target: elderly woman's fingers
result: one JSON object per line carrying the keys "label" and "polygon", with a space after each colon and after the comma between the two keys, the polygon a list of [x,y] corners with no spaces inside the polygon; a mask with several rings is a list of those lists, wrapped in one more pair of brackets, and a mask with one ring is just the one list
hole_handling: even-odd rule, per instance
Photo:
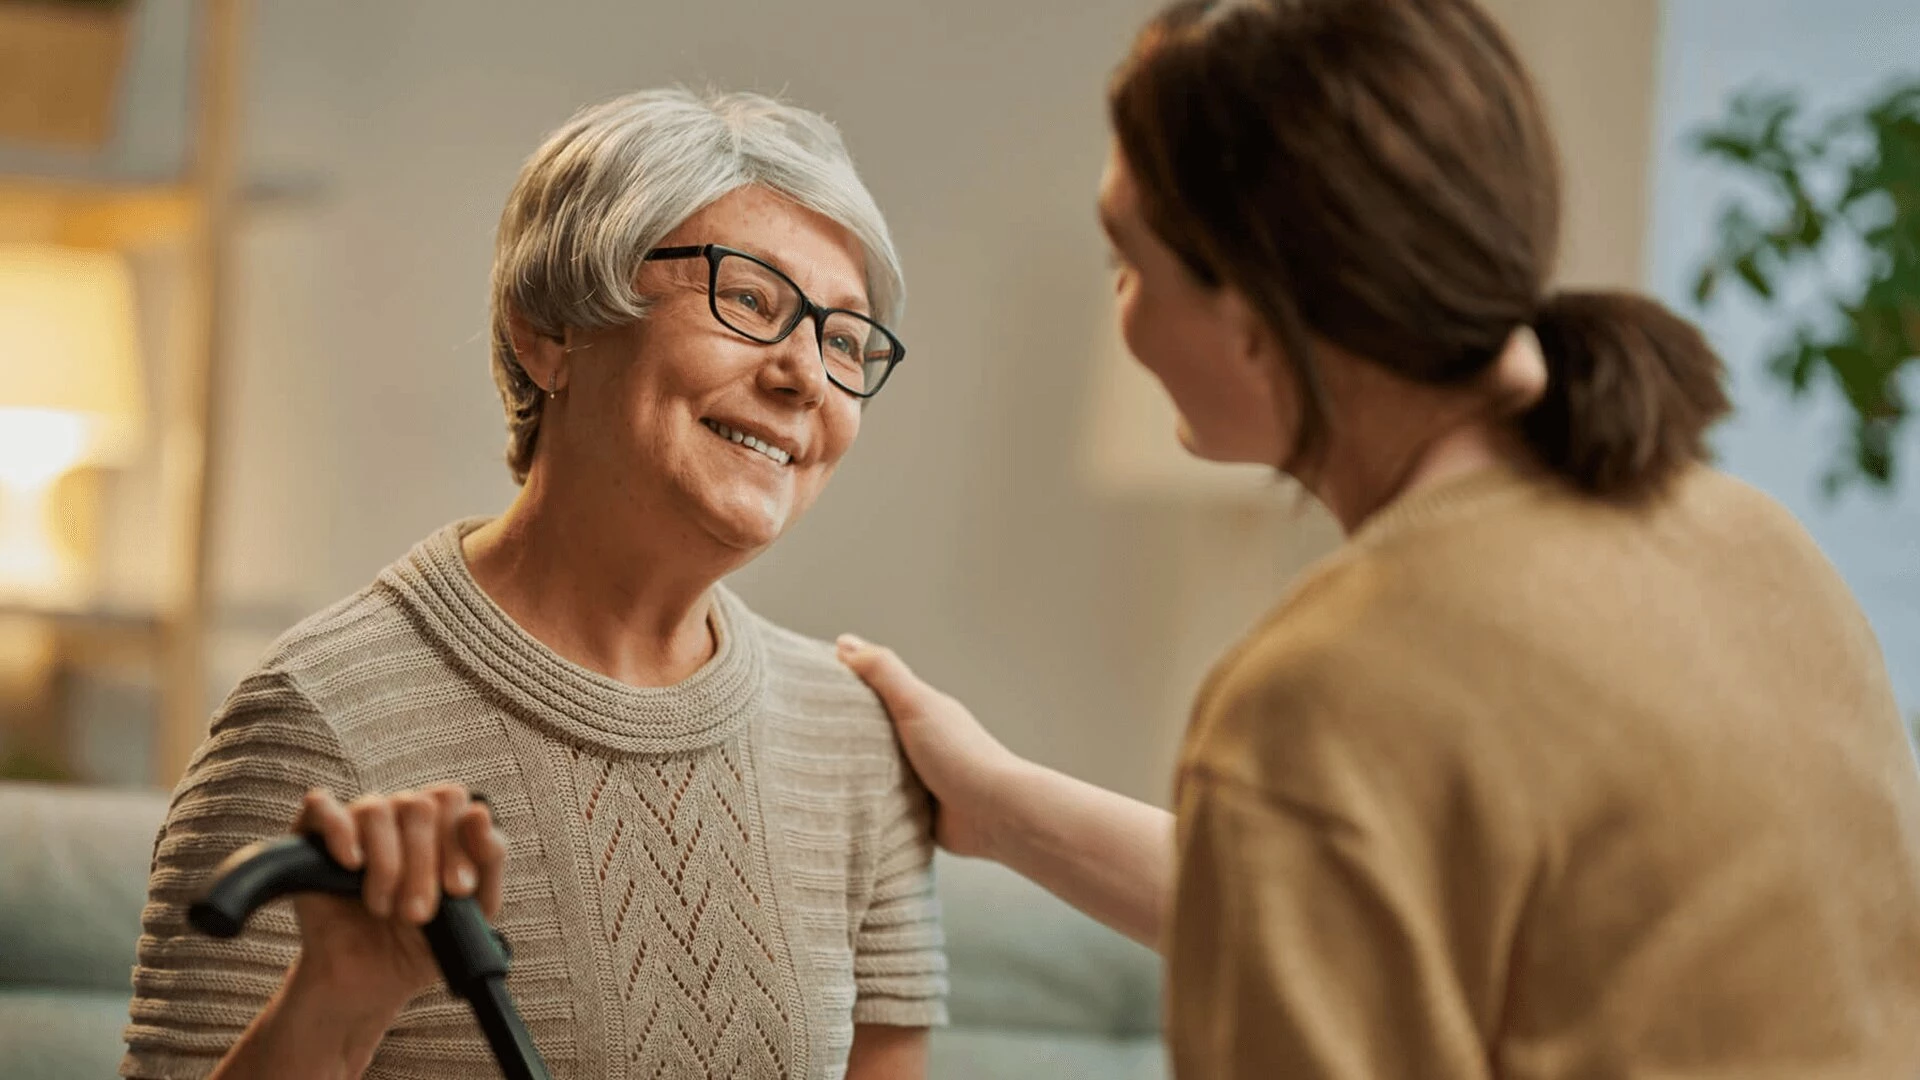
{"label": "elderly woman's fingers", "polygon": [[439,902],[440,846],[439,807],[433,796],[423,793],[412,793],[394,796],[402,858],[402,867],[395,912],[408,922],[423,924],[431,919]]}
{"label": "elderly woman's fingers", "polygon": [[477,874],[474,862],[464,847],[460,824],[471,803],[467,789],[454,785],[438,785],[427,792],[437,804],[437,824],[439,835],[439,886],[449,896],[467,896],[473,892],[477,884]]}
{"label": "elderly woman's fingers", "polygon": [[354,801],[349,808],[357,827],[359,841],[365,856],[362,892],[362,901],[369,912],[380,919],[393,915],[402,865],[402,850],[393,805],[386,797],[369,796]]}
{"label": "elderly woman's fingers", "polygon": [[503,898],[506,845],[484,801],[455,785],[441,785],[423,791],[366,796],[345,807],[322,789],[307,793],[293,829],[320,835],[333,857],[347,868],[363,871],[362,903],[376,918],[399,918],[421,925],[433,918],[442,895],[477,895],[489,918],[498,911]]}
{"label": "elderly woman's fingers", "polygon": [[475,892],[484,914],[490,919],[496,916],[502,904],[507,852],[505,838],[492,821],[489,808],[483,804],[473,804],[463,813],[459,823],[462,846],[475,864],[478,880]]}
{"label": "elderly woman's fingers", "polygon": [[360,869],[364,857],[354,819],[344,806],[325,789],[315,788],[306,793],[292,829],[294,833],[318,835],[334,859],[350,871]]}

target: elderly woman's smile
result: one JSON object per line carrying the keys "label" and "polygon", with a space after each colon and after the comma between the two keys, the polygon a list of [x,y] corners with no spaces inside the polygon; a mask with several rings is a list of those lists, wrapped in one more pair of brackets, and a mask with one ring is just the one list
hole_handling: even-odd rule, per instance
{"label": "elderly woman's smile", "polygon": [[664,517],[680,521],[725,559],[763,550],[814,503],[859,432],[861,399],[846,388],[864,378],[869,354],[896,347],[891,336],[870,324],[866,264],[860,242],[846,228],[764,187],[747,186],[717,199],[670,232],[641,265],[634,288],[651,303],[644,318],[602,330],[569,333],[563,341],[532,339],[523,351],[530,374],[555,392],[544,405],[541,444],[527,484],[543,487],[549,473],[592,493],[623,528],[657,531]]}
{"label": "elderly woman's smile", "polygon": [[746,430],[708,418],[701,422],[721,437],[736,445],[740,445],[784,467],[796,456],[796,452],[783,446],[771,438],[757,437]]}

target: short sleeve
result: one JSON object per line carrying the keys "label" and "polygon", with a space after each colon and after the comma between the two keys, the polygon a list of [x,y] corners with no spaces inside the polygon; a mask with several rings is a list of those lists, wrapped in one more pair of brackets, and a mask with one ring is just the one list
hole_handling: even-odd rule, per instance
{"label": "short sleeve", "polygon": [[209,1074],[278,989],[299,950],[298,929],[288,900],[261,909],[240,936],[225,941],[199,934],[185,923],[185,909],[223,859],[242,846],[287,832],[308,789],[323,787],[345,800],[359,796],[359,783],[334,733],[307,698],[283,676],[265,672],[245,679],[214,718],[208,737],[196,753],[174,793],[169,812],[156,840],[133,978],[133,996],[121,1076],[146,1080],[196,1080]]}
{"label": "short sleeve", "polygon": [[880,811],[875,837],[878,847],[875,884],[870,903],[857,930],[854,943],[855,1023],[910,1027],[938,1026],[947,1023],[947,967],[933,872],[934,847],[930,801],[926,792],[904,764]]}

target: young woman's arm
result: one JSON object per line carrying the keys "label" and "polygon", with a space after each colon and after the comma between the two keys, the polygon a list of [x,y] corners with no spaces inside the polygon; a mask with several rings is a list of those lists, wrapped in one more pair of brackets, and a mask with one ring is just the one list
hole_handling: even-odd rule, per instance
{"label": "young woman's arm", "polygon": [[1124,935],[1156,949],[1160,947],[1175,862],[1172,816],[1167,812],[1017,757],[1000,744],[961,703],[919,680],[893,652],[849,636],[841,639],[839,657],[880,695],[892,717],[907,757],[937,803],[936,833],[941,845],[959,855],[992,859],[1033,880],[1078,909]]}

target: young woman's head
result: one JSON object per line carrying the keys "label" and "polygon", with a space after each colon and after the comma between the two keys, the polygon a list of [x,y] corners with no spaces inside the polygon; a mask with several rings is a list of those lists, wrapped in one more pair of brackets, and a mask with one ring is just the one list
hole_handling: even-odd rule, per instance
{"label": "young woman's head", "polygon": [[1180,0],[1144,29],[1110,90],[1114,146],[1100,207],[1118,256],[1122,329],[1135,355],[1160,378],[1182,413],[1184,442],[1203,457],[1276,463],[1306,480],[1348,518],[1362,517],[1394,494],[1433,451],[1464,434],[1538,462],[1589,494],[1633,500],[1656,492],[1680,467],[1705,455],[1703,432],[1727,408],[1718,361],[1695,330],[1652,301],[1624,294],[1549,294],[1562,210],[1556,153],[1537,94],[1505,36],[1474,0]]}

